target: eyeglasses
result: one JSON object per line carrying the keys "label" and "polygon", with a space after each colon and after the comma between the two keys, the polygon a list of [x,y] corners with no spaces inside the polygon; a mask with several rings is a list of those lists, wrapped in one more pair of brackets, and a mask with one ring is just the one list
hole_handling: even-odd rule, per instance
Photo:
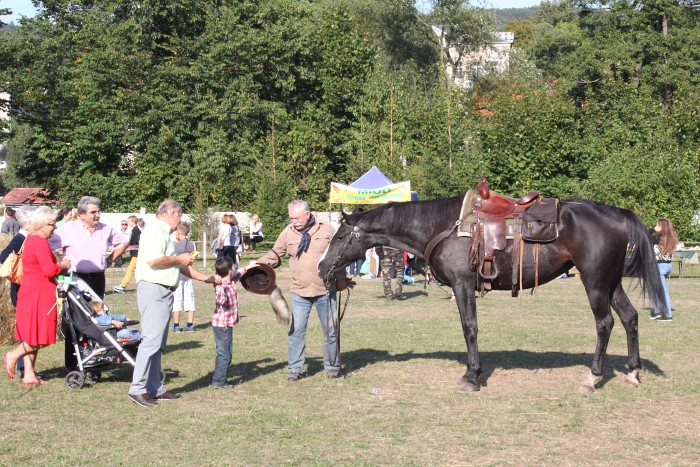
{"label": "eyeglasses", "polygon": [[52,226],[55,227],[56,225],[56,223],[54,222],[52,223],[47,223],[48,226]]}
{"label": "eyeglasses", "polygon": [[127,223],[122,223],[121,226],[127,226]]}

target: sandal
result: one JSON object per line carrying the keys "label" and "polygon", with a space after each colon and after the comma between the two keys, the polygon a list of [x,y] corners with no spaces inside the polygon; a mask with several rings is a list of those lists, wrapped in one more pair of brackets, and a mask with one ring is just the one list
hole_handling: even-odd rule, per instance
{"label": "sandal", "polygon": [[7,375],[10,379],[15,379],[15,377],[14,366],[9,365],[8,360],[8,355],[6,352],[3,357],[5,367],[5,371]]}
{"label": "sandal", "polygon": [[39,385],[43,385],[48,384],[48,382],[42,379],[38,379],[37,381],[29,382],[23,382],[23,385],[26,387],[30,387]]}

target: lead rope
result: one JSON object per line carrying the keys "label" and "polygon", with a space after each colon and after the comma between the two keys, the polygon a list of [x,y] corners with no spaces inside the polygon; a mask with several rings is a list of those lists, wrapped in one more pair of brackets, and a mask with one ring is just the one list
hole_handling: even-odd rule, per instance
{"label": "lead rope", "polygon": [[[346,299],[342,312],[336,312],[338,308],[337,303],[342,300],[342,292],[337,292],[336,299],[336,305],[335,310],[332,306],[332,301],[330,297],[331,287],[330,278],[335,277],[335,270],[341,260],[340,253],[324,279],[325,280],[327,307],[327,318],[324,332],[329,360],[331,356],[330,339],[330,327],[332,324],[336,337],[336,355],[339,371],[341,366],[340,325],[349,301],[349,288]],[[359,239],[359,229],[356,225],[354,232],[348,236],[347,242],[348,246],[354,237]]]}

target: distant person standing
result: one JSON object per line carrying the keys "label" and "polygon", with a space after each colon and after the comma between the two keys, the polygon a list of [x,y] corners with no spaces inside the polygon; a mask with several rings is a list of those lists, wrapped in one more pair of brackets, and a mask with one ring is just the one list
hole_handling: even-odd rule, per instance
{"label": "distant person standing", "polygon": [[672,261],[673,253],[678,242],[678,237],[670,220],[663,218],[659,218],[653,230],[652,239],[661,281],[663,288],[668,315],[662,315],[659,310],[658,304],[654,304],[654,309],[651,316],[651,319],[664,322],[668,321],[672,321],[672,310],[670,296],[666,278],[669,277],[672,269]]}
{"label": "distant person standing", "polygon": [[[194,332],[194,322],[196,307],[193,283],[192,279],[184,274],[180,273],[178,278],[177,287],[174,293],[173,318],[173,332]],[[194,242],[188,239],[190,228],[188,223],[182,222],[177,227],[175,232],[177,241],[174,246],[176,256],[186,253],[193,254],[196,250]],[[187,323],[183,329],[180,325],[180,315],[185,310],[187,317]]]}
{"label": "distant person standing", "polygon": [[20,229],[20,225],[15,217],[16,211],[12,208],[7,207],[5,211],[5,219],[2,224],[0,228],[0,232],[9,235],[13,237],[18,233]]}
{"label": "distant person standing", "polygon": [[130,282],[134,274],[137,262],[141,230],[137,225],[138,219],[135,215],[132,215],[127,218],[127,222],[131,229],[128,249],[131,258],[124,276],[121,282],[121,284],[113,287],[113,291],[117,293],[123,293]]}
{"label": "distant person standing", "polygon": [[[397,299],[402,298],[403,275],[404,265],[404,257],[402,251],[391,247],[382,246],[383,254],[381,261],[381,270],[383,282],[383,286],[385,298],[390,299]],[[391,280],[393,271],[395,279],[395,286],[392,294]]]}
{"label": "distant person standing", "polygon": [[59,228],[63,226],[66,222],[70,222],[72,219],[72,209],[70,208],[65,207],[61,209],[57,215],[57,228]]}

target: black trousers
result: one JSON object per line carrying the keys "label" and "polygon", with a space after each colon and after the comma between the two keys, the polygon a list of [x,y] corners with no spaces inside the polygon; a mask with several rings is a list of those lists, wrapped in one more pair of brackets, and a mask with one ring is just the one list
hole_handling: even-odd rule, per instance
{"label": "black trousers", "polygon": [[[70,329],[64,321],[62,324],[62,330],[64,337],[64,360],[67,373],[68,372],[78,369],[77,359],[75,355],[74,344]],[[106,284],[105,273],[101,272],[102,273],[75,273],[76,276],[84,281],[100,298],[104,298]]]}

